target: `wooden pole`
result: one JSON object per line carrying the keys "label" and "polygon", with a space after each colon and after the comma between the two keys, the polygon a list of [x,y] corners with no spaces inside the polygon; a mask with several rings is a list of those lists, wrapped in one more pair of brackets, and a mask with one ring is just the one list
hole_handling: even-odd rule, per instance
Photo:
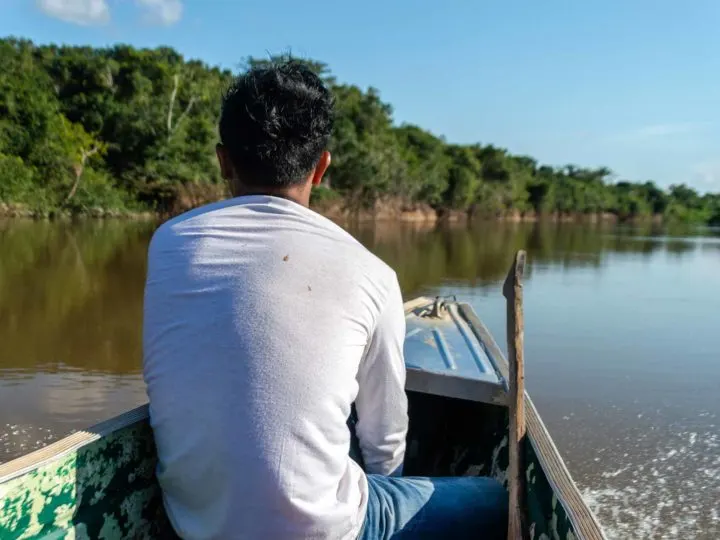
{"label": "wooden pole", "polygon": [[507,310],[507,331],[509,374],[508,388],[509,396],[509,458],[508,477],[509,507],[508,540],[523,540],[527,537],[525,523],[525,479],[523,459],[524,455],[523,447],[526,429],[524,399],[525,394],[523,346],[524,332],[522,280],[525,268],[526,256],[525,251],[518,251],[503,286],[503,294],[506,298]]}

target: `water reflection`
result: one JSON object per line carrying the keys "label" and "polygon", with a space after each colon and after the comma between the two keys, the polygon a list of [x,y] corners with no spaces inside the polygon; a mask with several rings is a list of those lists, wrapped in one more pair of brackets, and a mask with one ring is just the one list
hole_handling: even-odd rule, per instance
{"label": "water reflection", "polygon": [[[142,298],[147,246],[155,225],[144,223],[106,222],[92,221],[78,224],[39,222],[5,222],[0,224],[0,367],[6,380],[14,372],[62,372],[71,368],[121,374],[137,374],[139,370]],[[461,282],[467,286],[485,288],[503,280],[516,249],[528,249],[530,260],[527,279],[532,280],[533,272],[543,268],[601,268],[612,254],[632,254],[648,257],[660,250],[680,259],[699,249],[713,254],[720,251],[719,236],[662,237],[652,228],[630,230],[604,225],[570,225],[547,223],[478,223],[470,227],[443,227],[378,223],[349,228],[352,233],[396,270],[406,297],[450,283]]]}
{"label": "water reflection", "polygon": [[351,227],[351,232],[373,251],[396,269],[406,296],[451,280],[483,287],[503,280],[517,249],[527,249],[529,256],[528,279],[532,279],[532,272],[538,267],[558,267],[567,269],[602,266],[611,254],[634,254],[648,257],[661,250],[681,258],[697,249],[720,246],[720,233],[705,229],[693,231],[684,228],[675,232],[686,234],[690,232],[704,236],[678,237],[657,236],[662,232],[651,226],[632,229],[605,224],[572,225],[557,223],[481,223],[466,227],[390,226],[382,223],[371,226]]}
{"label": "water reflection", "polygon": [[52,373],[74,368],[99,372],[128,373],[137,372],[140,349],[139,330],[147,244],[153,229],[153,225],[110,222],[92,222],[76,224],[20,222],[0,225],[0,345],[0,370],[26,370],[31,373],[37,371]]}

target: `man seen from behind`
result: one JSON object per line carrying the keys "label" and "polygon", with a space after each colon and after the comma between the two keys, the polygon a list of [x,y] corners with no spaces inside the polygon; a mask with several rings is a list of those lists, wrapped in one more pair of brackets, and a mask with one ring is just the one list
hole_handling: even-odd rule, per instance
{"label": "man seen from behind", "polygon": [[[312,187],[321,182],[332,160],[328,149],[333,123],[333,98],[323,82],[300,62],[291,61],[250,70],[237,79],[223,100],[217,157],[233,198],[193,210],[162,225],[151,240],[144,310],[144,373],[150,401],[150,414],[159,456],[158,475],[167,512],[177,534],[188,539],[268,539],[505,538],[508,496],[501,486],[488,478],[402,478],[408,422],[403,353],[405,322],[401,292],[395,272],[341,228],[308,208]],[[349,455],[351,436],[347,424],[354,403],[358,417],[356,429],[365,471]]]}

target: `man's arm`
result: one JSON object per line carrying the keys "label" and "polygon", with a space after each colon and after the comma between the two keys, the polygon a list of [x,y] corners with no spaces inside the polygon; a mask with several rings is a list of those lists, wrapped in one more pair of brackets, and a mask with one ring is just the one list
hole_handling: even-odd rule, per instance
{"label": "man's arm", "polygon": [[404,387],[406,374],[403,353],[406,324],[403,304],[399,284],[394,276],[385,305],[379,316],[376,327],[359,370],[357,378],[359,389],[355,404],[358,418],[356,431],[367,473],[387,475],[400,473],[404,458],[408,423],[407,410],[407,399]]}

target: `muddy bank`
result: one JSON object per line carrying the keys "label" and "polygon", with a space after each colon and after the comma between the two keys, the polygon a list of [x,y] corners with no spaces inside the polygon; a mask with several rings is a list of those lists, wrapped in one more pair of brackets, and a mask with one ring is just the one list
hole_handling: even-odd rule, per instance
{"label": "muddy bank", "polygon": [[[613,223],[622,222],[663,224],[663,215],[645,216],[619,216],[608,212],[584,214],[580,213],[538,213],[534,211],[522,212],[515,210],[504,212],[487,213],[476,207],[462,210],[438,207],[391,198],[380,199],[370,206],[359,206],[351,204],[348,200],[339,197],[328,201],[319,201],[311,205],[312,209],[336,222],[396,222],[434,224],[439,222],[460,223],[471,221],[533,222],[540,221],[571,223]],[[188,184],[174,188],[157,211],[134,211],[97,208],[89,208],[85,212],[72,214],[63,210],[57,210],[39,213],[26,205],[0,203],[0,218],[61,219],[83,219],[87,218],[106,219],[165,220],[190,210],[228,197],[226,186],[218,184]]]}
{"label": "muddy bank", "polygon": [[532,222],[543,221],[565,223],[606,223],[629,222],[645,223],[650,221],[660,225],[663,221],[662,215],[648,216],[632,216],[622,217],[609,212],[595,213],[538,213],[534,211],[521,212],[516,210],[504,212],[487,212],[475,206],[462,210],[440,207],[433,207],[426,204],[410,203],[395,199],[383,199],[368,208],[354,208],[344,199],[337,199],[330,202],[319,203],[312,206],[314,210],[336,221],[370,222],[375,221],[391,221],[421,223],[434,223],[438,222],[461,223],[472,221]]}
{"label": "muddy bank", "polygon": [[311,205],[312,209],[334,221],[351,221],[360,222],[381,221],[422,222],[435,222],[439,219],[437,211],[428,205],[414,203],[406,203],[402,201],[391,199],[379,200],[369,207],[359,207],[353,206],[343,199],[336,199],[332,201],[319,202]]}

